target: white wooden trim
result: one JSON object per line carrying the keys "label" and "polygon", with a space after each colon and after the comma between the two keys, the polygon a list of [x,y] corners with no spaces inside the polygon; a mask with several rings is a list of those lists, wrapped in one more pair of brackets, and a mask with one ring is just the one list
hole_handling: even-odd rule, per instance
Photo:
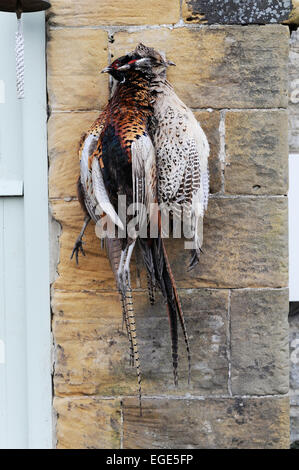
{"label": "white wooden trim", "polygon": [[25,100],[16,99],[14,42],[17,25],[15,14],[0,13],[1,66],[2,94],[0,98],[1,118],[5,119],[5,129],[8,135],[2,136],[2,152],[0,166],[2,194],[0,200],[0,344],[5,353],[0,358],[0,448],[52,448],[52,418],[51,329],[49,277],[48,191],[46,74],[45,61],[45,13],[24,14],[22,17],[25,41]]}
{"label": "white wooden trim", "polygon": [[15,196],[23,196],[23,181],[19,180],[0,180],[0,197]]}
{"label": "white wooden trim", "polygon": [[23,112],[24,177],[24,214],[25,236],[25,286],[27,329],[27,368],[28,426],[28,442],[29,448],[52,448],[52,391],[51,368],[51,329],[49,275],[49,237],[48,214],[48,172],[47,149],[47,110],[46,87],[45,42],[45,13],[24,14],[25,60],[25,97],[22,108]]}

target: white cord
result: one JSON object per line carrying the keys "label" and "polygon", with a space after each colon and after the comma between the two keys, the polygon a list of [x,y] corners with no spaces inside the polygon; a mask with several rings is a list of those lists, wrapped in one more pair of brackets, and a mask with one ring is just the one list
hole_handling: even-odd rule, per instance
{"label": "white cord", "polygon": [[24,99],[24,39],[22,30],[22,26],[21,19],[18,19],[18,30],[16,33],[16,77],[17,95],[19,99]]}

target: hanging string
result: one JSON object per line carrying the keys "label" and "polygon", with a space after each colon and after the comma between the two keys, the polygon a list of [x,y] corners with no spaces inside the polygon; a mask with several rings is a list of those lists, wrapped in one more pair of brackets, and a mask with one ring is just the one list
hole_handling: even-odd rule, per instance
{"label": "hanging string", "polygon": [[18,18],[18,30],[16,33],[16,79],[17,93],[18,99],[24,99],[24,39],[22,29],[22,25],[21,20],[22,19]]}

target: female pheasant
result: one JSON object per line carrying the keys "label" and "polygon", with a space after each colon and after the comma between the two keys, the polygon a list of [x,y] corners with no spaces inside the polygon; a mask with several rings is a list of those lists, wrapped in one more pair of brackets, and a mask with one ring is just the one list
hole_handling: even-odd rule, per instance
{"label": "female pheasant", "polygon": [[[203,240],[203,217],[208,204],[209,190],[209,173],[208,168],[209,146],[206,136],[199,123],[195,118],[192,112],[180,99],[176,94],[172,86],[166,79],[166,70],[169,65],[174,65],[174,63],[166,60],[164,55],[151,48],[139,43],[134,52],[144,59],[144,67],[148,67],[148,72],[152,77],[150,85],[155,120],[155,124],[151,129],[156,153],[158,186],[158,199],[162,209],[180,217],[184,220],[184,231],[188,237],[193,237],[193,242],[189,242],[193,249],[189,269],[193,268],[198,262]],[[134,68],[134,63],[129,66]]]}
{"label": "female pheasant", "polygon": [[[130,262],[133,250],[138,237],[145,264],[153,284],[158,285],[166,299],[171,330],[173,357],[174,380],[177,385],[177,365],[178,361],[177,346],[178,341],[177,328],[177,315],[181,321],[188,349],[188,357],[190,362],[189,344],[182,311],[176,288],[160,233],[157,239],[150,239],[148,224],[152,215],[151,207],[157,201],[156,190],[156,165],[155,152],[149,132],[153,115],[149,85],[152,75],[149,75],[144,67],[144,60],[137,54],[129,54],[118,59],[103,70],[113,76],[118,81],[113,95],[104,110],[88,132],[83,136],[80,147],[80,177],[78,183],[78,197],[85,214],[84,224],[75,244],[71,257],[75,254],[77,261],[80,250],[83,254],[82,239],[87,225],[91,219],[98,225],[104,213],[107,221],[111,222],[121,230],[122,238],[111,236],[106,239],[107,251],[121,297],[124,317],[137,371],[139,387],[139,396],[141,401],[141,378],[130,278]],[[125,196],[125,215],[121,217],[118,213],[118,196]],[[136,228],[129,227],[135,216]],[[146,206],[146,213],[141,209]]]}

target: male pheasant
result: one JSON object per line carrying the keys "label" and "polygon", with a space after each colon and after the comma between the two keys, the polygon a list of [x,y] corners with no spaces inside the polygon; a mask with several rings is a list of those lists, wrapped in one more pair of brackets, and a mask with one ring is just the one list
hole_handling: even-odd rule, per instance
{"label": "male pheasant", "polygon": [[[116,60],[102,71],[110,73],[117,82],[114,94],[104,110],[88,132],[83,136],[80,147],[80,177],[78,183],[78,197],[85,214],[84,224],[75,244],[71,257],[75,254],[77,261],[80,250],[83,254],[82,239],[87,225],[91,219],[97,224],[101,223],[103,215],[122,231],[123,239],[115,236],[106,238],[107,251],[121,297],[123,311],[138,376],[139,396],[141,401],[141,380],[130,277],[130,259],[138,237],[146,267],[153,283],[159,286],[166,299],[171,330],[173,358],[174,380],[177,385],[177,364],[178,360],[177,347],[178,340],[177,329],[177,315],[181,321],[188,350],[188,357],[190,362],[189,345],[182,310],[162,239],[159,232],[158,238],[152,240],[149,236],[148,222],[152,216],[151,207],[157,200],[156,191],[156,167],[155,152],[149,133],[153,116],[149,86],[150,78],[143,65],[144,61],[139,55],[130,54]],[[118,196],[126,196],[126,214],[122,218],[118,213]],[[137,230],[130,230],[129,227],[136,213],[137,208]],[[142,209],[138,211],[138,203],[146,206],[146,216]],[[129,229],[124,231],[126,225]]]}

